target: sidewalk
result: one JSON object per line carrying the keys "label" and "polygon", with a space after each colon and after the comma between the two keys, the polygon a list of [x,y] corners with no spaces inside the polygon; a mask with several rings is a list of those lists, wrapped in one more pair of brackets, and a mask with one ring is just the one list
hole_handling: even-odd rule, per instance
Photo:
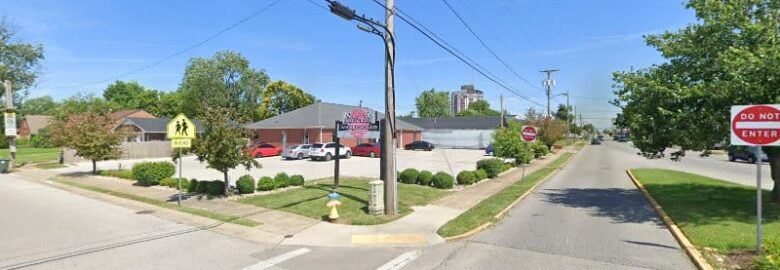
{"label": "sidewalk", "polygon": [[[224,198],[209,198],[204,195],[183,195],[182,205],[245,218],[261,223],[255,227],[238,226],[248,234],[258,233],[269,236],[263,242],[291,245],[328,246],[350,247],[379,245],[384,246],[417,246],[437,244],[445,241],[436,232],[439,227],[495,193],[520,180],[523,173],[522,168],[516,168],[505,173],[496,178],[484,181],[455,192],[428,205],[419,207],[413,207],[414,211],[406,216],[385,224],[366,226],[358,226],[328,223],[286,212],[244,204]],[[61,175],[71,180],[109,190],[132,194],[175,204],[177,193],[175,189],[157,186],[153,187],[136,186],[133,181],[108,177],[89,175],[66,175]],[[57,172],[32,168],[24,168],[14,172],[26,179],[38,182],[44,182],[53,177],[58,176]],[[568,147],[541,160],[536,160],[525,168],[526,175],[544,167],[565,152],[576,152],[574,148]],[[115,201],[124,199],[111,196],[100,196],[100,198]]]}

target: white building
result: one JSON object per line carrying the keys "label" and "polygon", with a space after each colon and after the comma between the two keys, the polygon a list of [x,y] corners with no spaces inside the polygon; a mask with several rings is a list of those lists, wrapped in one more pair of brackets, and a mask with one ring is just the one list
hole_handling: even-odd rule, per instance
{"label": "white building", "polygon": [[469,105],[474,102],[483,99],[483,91],[475,89],[474,85],[462,85],[460,91],[456,91],[451,94],[451,112],[453,116],[457,115],[460,112],[468,109]]}

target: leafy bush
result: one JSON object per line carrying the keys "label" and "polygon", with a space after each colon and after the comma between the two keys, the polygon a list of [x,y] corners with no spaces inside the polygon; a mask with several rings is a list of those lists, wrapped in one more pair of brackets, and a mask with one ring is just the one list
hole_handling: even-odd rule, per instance
{"label": "leafy bush", "polygon": [[454,180],[452,176],[444,172],[437,172],[432,178],[432,183],[434,187],[442,189],[448,189],[453,187],[454,185]]}
{"label": "leafy bush", "polygon": [[529,144],[525,144],[523,151],[519,152],[517,156],[515,158],[515,163],[519,165],[520,164],[527,164],[531,162],[534,158],[534,154],[532,148]]}
{"label": "leafy bush", "polygon": [[305,180],[303,176],[301,175],[294,175],[290,177],[290,185],[293,186],[303,186],[305,182]]}
{"label": "leafy bush", "polygon": [[[178,189],[179,183],[178,184],[179,178],[163,178],[159,183],[159,185],[173,188]],[[188,190],[190,183],[187,179],[183,178],[181,178],[181,184],[182,190]]]}
{"label": "leafy bush", "polygon": [[757,257],[753,262],[754,269],[761,270],[773,270],[780,269],[780,242],[772,241],[768,241],[765,245],[765,251],[762,257]]}
{"label": "leafy bush", "polygon": [[510,164],[506,163],[507,164],[503,164],[501,168],[501,171],[504,172],[511,169],[512,168],[514,167]]}
{"label": "leafy bush", "polygon": [[550,151],[548,147],[543,143],[542,142],[538,142],[534,144],[533,143],[532,148],[533,154],[535,158],[540,158],[538,157],[546,156]]}
{"label": "leafy bush", "polygon": [[401,172],[398,178],[400,182],[409,184],[413,184],[417,182],[417,178],[419,174],[417,170],[412,168],[408,168]]}
{"label": "leafy bush", "polygon": [[48,133],[48,130],[44,128],[44,129],[39,130],[38,134],[31,135],[29,143],[29,145],[35,148],[47,148],[54,147],[54,145],[51,140],[51,135],[49,131]]}
{"label": "leafy bush", "polygon": [[211,181],[205,182],[199,184],[207,183],[206,194],[215,196],[218,195],[224,195],[225,189],[225,185],[224,181],[220,180],[215,180]]}
{"label": "leafy bush", "polygon": [[209,181],[203,180],[198,182],[197,189],[196,188],[197,193],[207,193],[209,186]]}
{"label": "leafy bush", "polygon": [[486,171],[489,178],[493,178],[497,176],[501,171],[501,167],[504,163],[502,159],[494,158],[490,159],[487,159],[481,160],[477,162],[477,169],[482,169]]}
{"label": "leafy bush", "polygon": [[144,162],[136,164],[132,167],[132,174],[135,180],[137,180],[140,184],[148,186],[153,185],[158,185],[161,179],[172,177],[175,172],[175,167],[173,163],[169,162]]}
{"label": "leafy bush", "polygon": [[290,180],[289,176],[285,173],[281,172],[281,173],[276,174],[275,178],[274,176],[275,187],[278,188],[284,188],[290,185]]}
{"label": "leafy bush", "polygon": [[187,190],[187,192],[189,192],[193,193],[198,191],[198,184],[199,184],[198,180],[193,178],[193,179],[190,180]]}
{"label": "leafy bush", "polygon": [[255,189],[255,180],[252,176],[248,175],[243,175],[238,179],[236,183],[236,187],[238,190],[239,194],[249,194],[254,193]]}
{"label": "leafy bush", "polygon": [[457,178],[458,184],[465,185],[470,185],[476,182],[476,177],[474,172],[470,171],[461,171],[457,176]]}
{"label": "leafy bush", "polygon": [[100,170],[99,173],[101,176],[112,177],[134,180],[133,176],[132,171],[128,170]]}
{"label": "leafy bush", "polygon": [[476,181],[480,181],[488,178],[487,176],[487,172],[483,169],[479,169],[475,171]]}
{"label": "leafy bush", "polygon": [[431,184],[432,179],[433,175],[430,171],[424,170],[419,172],[416,183],[420,185],[426,186],[430,186]]}
{"label": "leafy bush", "polygon": [[261,191],[268,191],[272,190],[276,188],[275,180],[273,178],[266,176],[260,178],[257,184],[257,189]]}

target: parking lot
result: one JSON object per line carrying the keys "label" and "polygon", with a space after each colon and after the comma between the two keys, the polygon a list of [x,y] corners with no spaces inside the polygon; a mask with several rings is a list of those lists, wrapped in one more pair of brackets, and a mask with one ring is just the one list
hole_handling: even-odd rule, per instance
{"label": "parking lot", "polygon": [[[428,170],[434,173],[441,171],[455,175],[464,170],[475,170],[477,160],[488,158],[484,154],[484,150],[448,149],[436,149],[430,152],[401,150],[397,151],[397,165],[399,171],[409,168],[414,168],[420,170]],[[256,178],[264,176],[272,176],[280,172],[284,172],[290,175],[298,174],[302,175],[308,180],[329,177],[333,176],[335,161],[285,160],[278,156],[257,159],[261,164],[263,168],[248,171],[241,167],[229,171],[229,177],[232,182],[242,175],[249,174]],[[341,159],[341,176],[354,176],[374,178],[379,178],[379,158],[374,158],[353,156],[351,159]],[[216,170],[206,168],[206,164],[198,162],[194,156],[184,157],[183,169],[182,173],[184,178],[211,179],[222,179],[222,174]],[[119,160],[98,162],[98,169],[130,169],[136,162],[151,161],[170,161],[170,158],[155,158],[157,159],[134,160]],[[56,170],[64,172],[91,172],[91,163],[86,162]]]}

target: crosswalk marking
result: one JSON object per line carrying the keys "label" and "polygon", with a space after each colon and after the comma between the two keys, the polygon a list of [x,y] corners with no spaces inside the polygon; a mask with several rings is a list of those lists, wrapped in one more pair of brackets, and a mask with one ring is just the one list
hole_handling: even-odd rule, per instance
{"label": "crosswalk marking", "polygon": [[267,269],[275,265],[290,259],[307,253],[311,251],[310,249],[306,248],[300,248],[271,258],[264,261],[258,262],[259,263],[244,268],[244,270],[260,270]]}
{"label": "crosswalk marking", "polygon": [[415,250],[413,251],[405,252],[397,257],[376,269],[379,270],[396,270],[400,269],[410,262],[414,260],[421,254],[421,250]]}

